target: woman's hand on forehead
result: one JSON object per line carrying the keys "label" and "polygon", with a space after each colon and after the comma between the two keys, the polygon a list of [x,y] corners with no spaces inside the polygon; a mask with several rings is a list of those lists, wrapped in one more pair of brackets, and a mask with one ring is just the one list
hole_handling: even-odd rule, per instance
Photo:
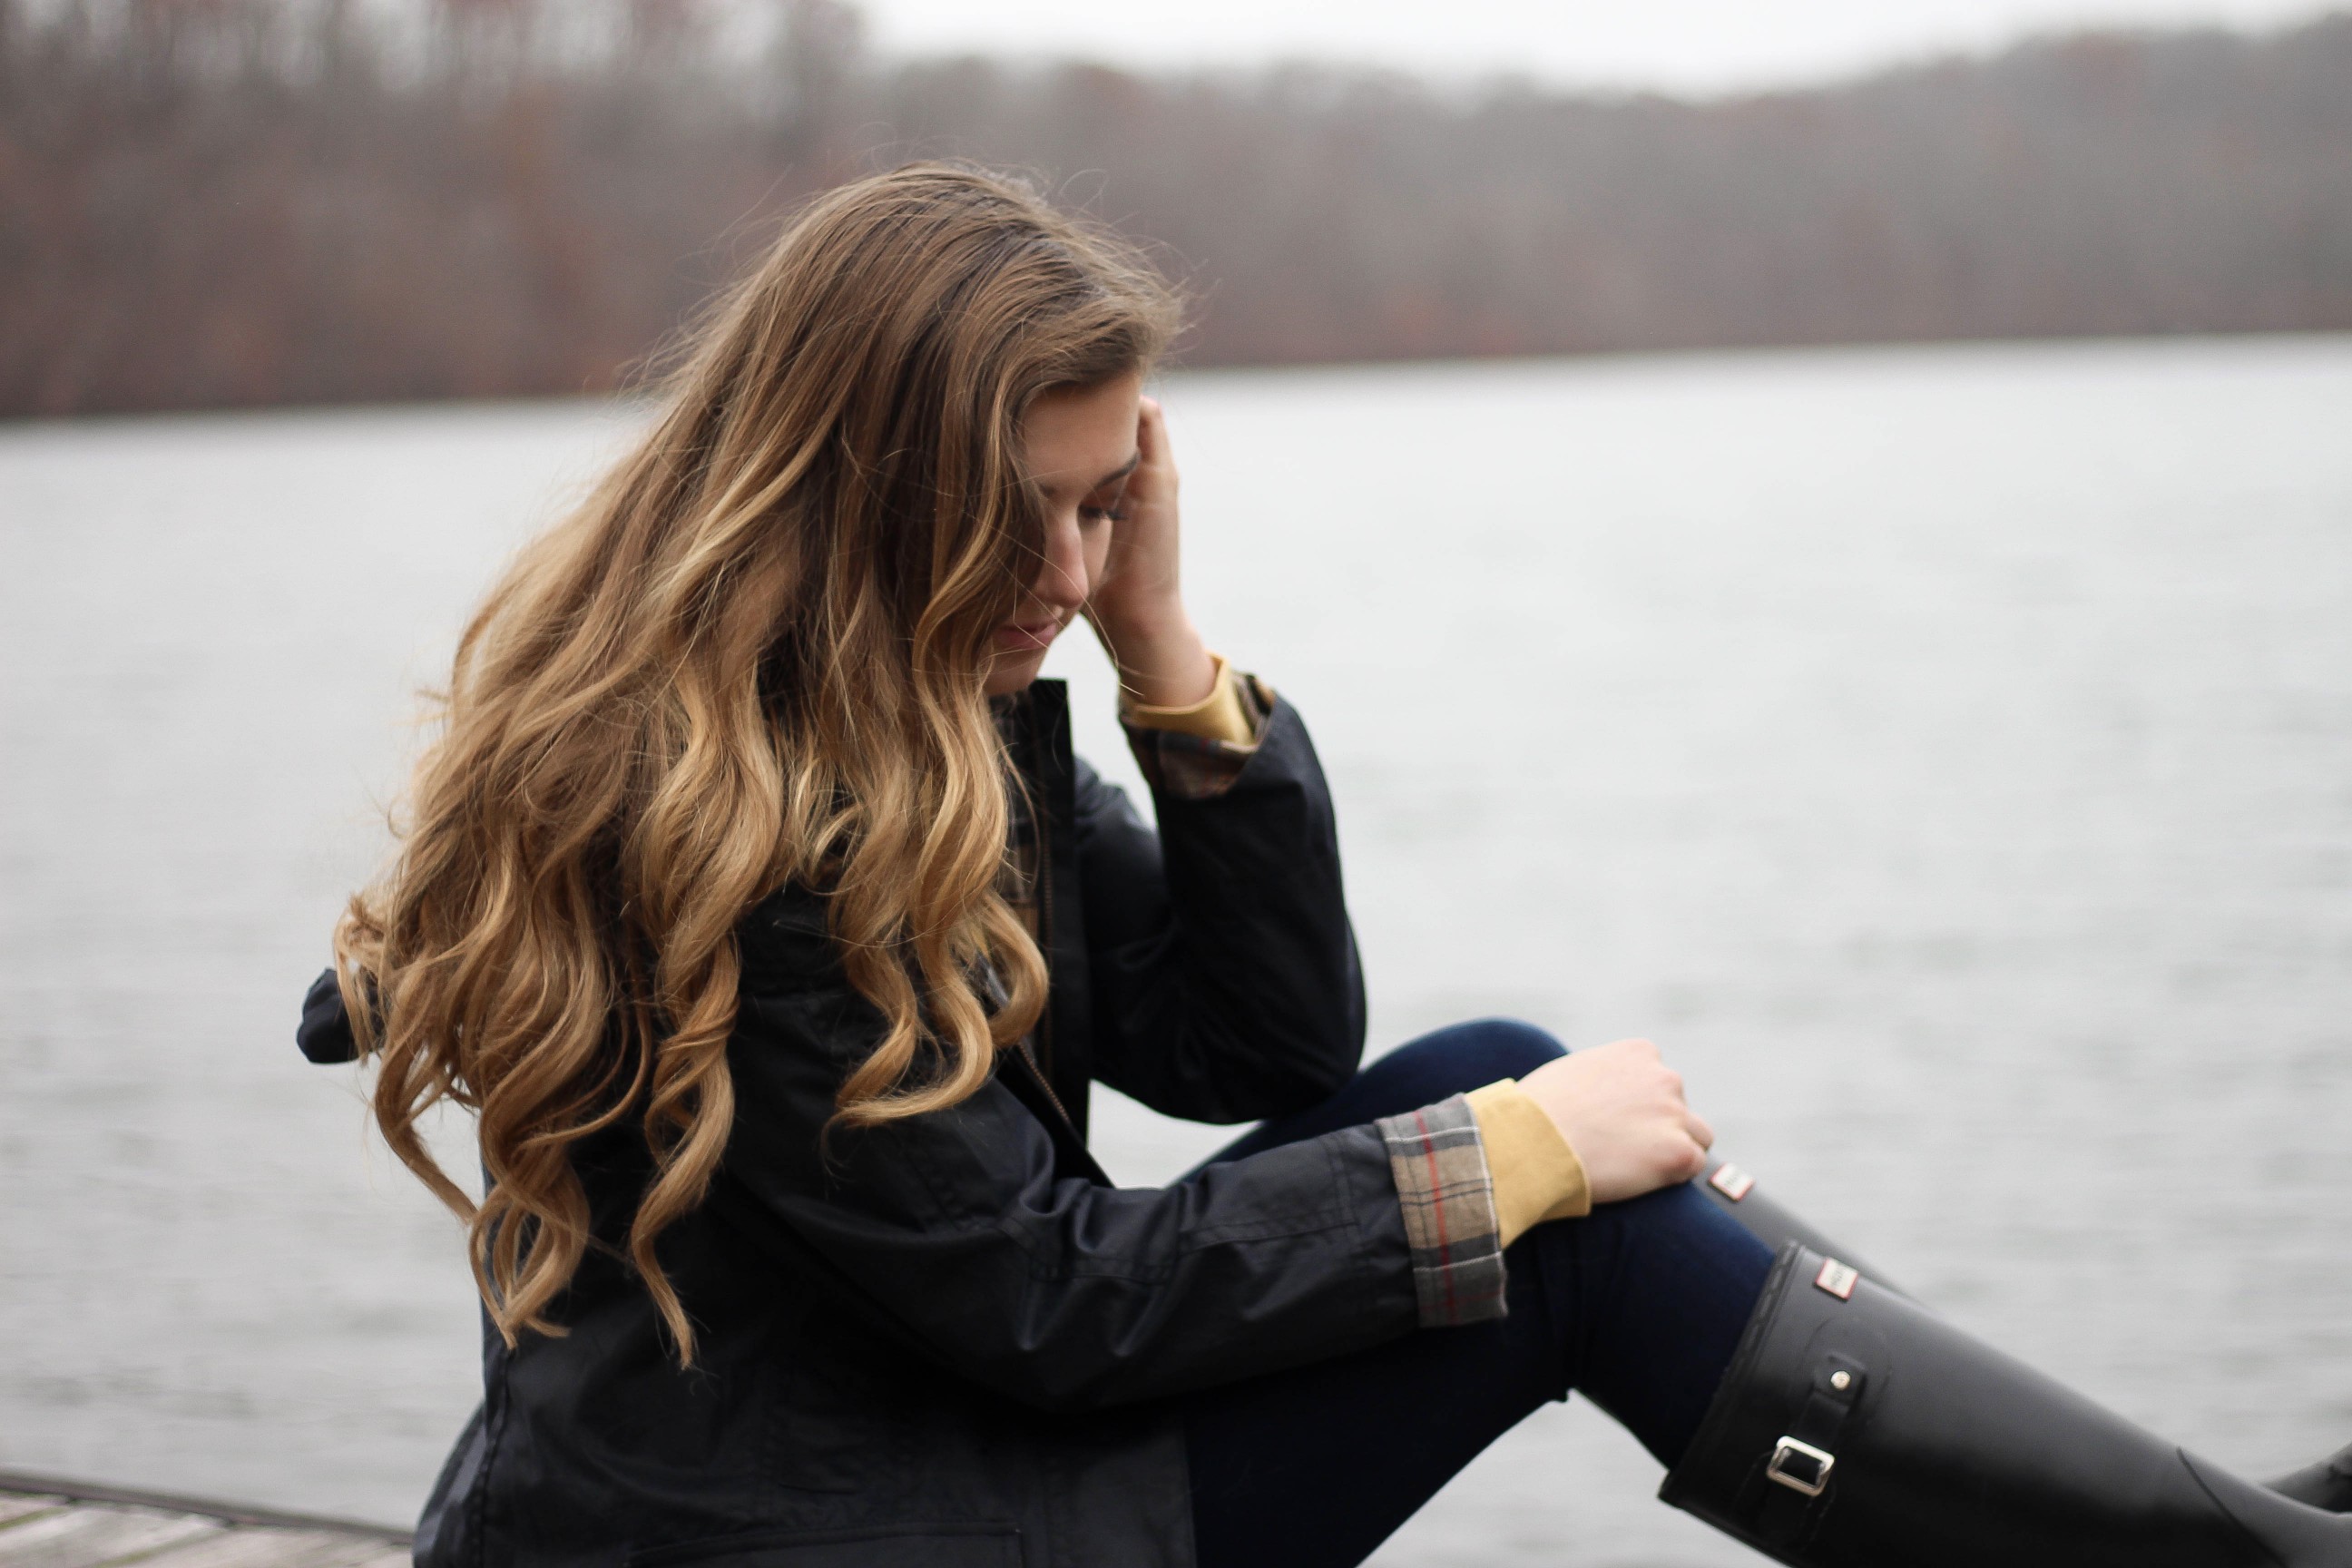
{"label": "woman's hand on forehead", "polygon": [[1209,696],[1216,668],[1181,599],[1178,473],[1173,463],[1164,410],[1155,398],[1141,397],[1136,405],[1135,465],[1112,495],[1088,499],[1105,509],[1110,535],[1101,570],[1096,574],[1086,611],[1119,672],[1123,688],[1134,701],[1154,706],[1185,707]]}

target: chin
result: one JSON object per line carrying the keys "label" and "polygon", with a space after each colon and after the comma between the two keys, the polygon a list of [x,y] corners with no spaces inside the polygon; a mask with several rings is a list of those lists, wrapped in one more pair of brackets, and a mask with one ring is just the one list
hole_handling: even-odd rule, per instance
{"label": "chin", "polygon": [[1039,676],[1045,654],[1041,650],[1009,659],[1001,659],[992,667],[983,685],[983,694],[991,698],[1011,695],[1026,688]]}

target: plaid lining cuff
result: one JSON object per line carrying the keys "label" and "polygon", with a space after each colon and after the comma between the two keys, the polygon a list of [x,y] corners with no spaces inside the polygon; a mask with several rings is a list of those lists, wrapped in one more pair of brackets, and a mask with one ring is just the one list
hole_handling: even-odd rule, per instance
{"label": "plaid lining cuff", "polygon": [[[1185,800],[1213,798],[1230,789],[1258,749],[1255,738],[1245,745],[1130,722],[1124,723],[1131,750],[1143,774],[1155,792]],[[1234,672],[1233,679],[1255,737],[1261,734],[1276,701],[1273,689],[1255,677]]]}
{"label": "plaid lining cuff", "polygon": [[1491,1180],[1479,1126],[1464,1096],[1456,1095],[1433,1105],[1379,1121],[1398,1193],[1409,1244],[1421,1326],[1455,1326],[1507,1316],[1506,1270]]}

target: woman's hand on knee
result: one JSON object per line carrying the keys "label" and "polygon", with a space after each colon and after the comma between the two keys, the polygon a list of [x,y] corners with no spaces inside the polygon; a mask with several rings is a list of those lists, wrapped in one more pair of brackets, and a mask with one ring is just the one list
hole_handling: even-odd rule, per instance
{"label": "woman's hand on knee", "polygon": [[1682,1078],[1664,1064],[1656,1047],[1646,1039],[1626,1039],[1574,1053],[1548,1063],[1518,1080],[1521,1089],[1538,1102],[1574,1150],[1583,1166],[1594,1203],[1621,1201],[1696,1176],[1714,1137],[1711,1127],[1686,1105]]}

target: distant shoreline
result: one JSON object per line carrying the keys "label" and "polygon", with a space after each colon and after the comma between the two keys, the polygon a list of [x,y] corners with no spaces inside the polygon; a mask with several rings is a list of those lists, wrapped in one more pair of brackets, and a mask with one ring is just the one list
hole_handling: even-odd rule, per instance
{"label": "distant shoreline", "polygon": [[[2049,353],[2053,358],[2100,351],[2173,348],[2218,352],[2263,347],[2352,350],[2352,328],[2328,330],[1989,338],[1747,345],[1545,354],[1510,354],[1258,364],[1174,364],[1161,373],[1165,378],[1313,378],[1388,374],[1432,375],[1570,367],[1595,369],[1751,362],[1761,367],[1777,361],[1856,362],[1907,355]],[[200,420],[217,417],[432,418],[475,408],[487,412],[579,407],[607,410],[619,418],[652,404],[635,388],[584,393],[531,393],[421,399],[227,405],[171,408],[106,410],[64,415],[0,415],[0,438],[49,429],[92,430],[158,420]]]}
{"label": "distant shoreline", "polygon": [[1494,83],[1462,88],[1332,65],[1153,75],[1085,64],[886,57],[866,47],[854,8],[820,5],[749,51],[691,26],[647,39],[610,3],[564,12],[610,24],[586,43],[519,8],[442,8],[404,31],[364,10],[261,0],[225,11],[133,7],[119,24],[71,3],[0,33],[0,142],[13,149],[0,289],[21,307],[0,320],[0,416],[593,395],[629,384],[804,195],[908,156],[963,156],[1034,172],[1048,189],[1155,246],[1197,302],[1182,359],[1208,368],[1810,346],[2352,330],[2352,12],[2257,34],[2200,29],[2074,34],[1808,88],[1697,99]]}

